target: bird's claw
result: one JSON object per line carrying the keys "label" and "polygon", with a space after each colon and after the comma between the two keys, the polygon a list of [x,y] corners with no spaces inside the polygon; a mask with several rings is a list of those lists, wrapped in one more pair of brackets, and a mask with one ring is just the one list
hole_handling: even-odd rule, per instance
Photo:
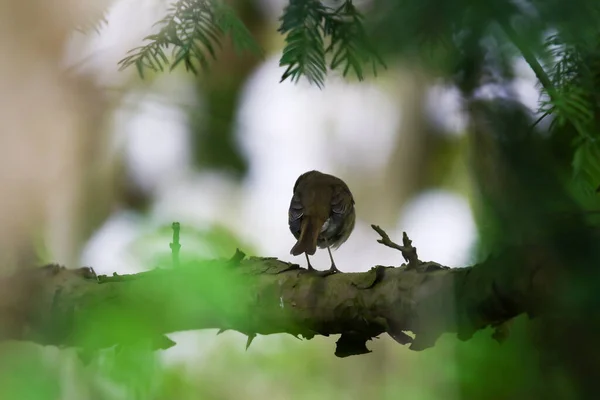
{"label": "bird's claw", "polygon": [[332,266],[329,270],[321,271],[313,269],[311,270],[310,271],[316,275],[321,277],[325,277],[339,273],[343,273],[333,265]]}

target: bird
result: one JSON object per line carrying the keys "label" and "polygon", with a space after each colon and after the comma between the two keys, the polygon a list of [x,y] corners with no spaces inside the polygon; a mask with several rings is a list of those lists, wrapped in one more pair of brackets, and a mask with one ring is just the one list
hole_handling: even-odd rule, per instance
{"label": "bird", "polygon": [[[308,265],[308,270],[326,276],[340,272],[332,257],[331,248],[335,249],[342,245],[349,237],[354,229],[356,216],[353,196],[345,182],[332,175],[313,170],[304,173],[299,176],[294,184],[293,193],[288,213],[288,222],[290,231],[297,240],[290,253],[295,256],[305,253]],[[330,270],[325,271],[318,271],[313,268],[308,256],[315,254],[317,246],[322,249],[327,248],[331,262]]]}

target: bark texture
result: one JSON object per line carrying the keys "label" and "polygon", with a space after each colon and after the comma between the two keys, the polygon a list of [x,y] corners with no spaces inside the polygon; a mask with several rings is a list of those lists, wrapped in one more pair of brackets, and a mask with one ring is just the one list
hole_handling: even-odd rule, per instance
{"label": "bark texture", "polygon": [[[0,318],[4,321],[0,334],[2,340],[29,340],[44,344],[80,347],[91,351],[115,345],[128,345],[149,339],[154,348],[167,348],[175,344],[164,335],[171,332],[212,328],[236,330],[249,335],[248,345],[257,334],[286,333],[309,339],[317,335],[341,334],[334,354],[340,357],[367,353],[366,341],[385,333],[416,351],[431,347],[442,333],[456,332],[461,340],[468,340],[475,331],[490,326],[496,327],[494,338],[501,341],[506,335],[506,323],[521,313],[535,314],[544,303],[550,279],[542,259],[520,257],[517,250],[470,267],[450,269],[434,262],[421,262],[407,235],[402,246],[393,243],[378,227],[373,227],[383,235],[381,243],[399,249],[408,262],[397,267],[376,265],[364,273],[343,273],[322,277],[293,264],[270,258],[246,257],[239,251],[231,260],[219,260],[128,275],[98,276],[90,268],[68,269],[55,265],[21,272],[1,280]],[[531,247],[525,254],[533,254]]]}

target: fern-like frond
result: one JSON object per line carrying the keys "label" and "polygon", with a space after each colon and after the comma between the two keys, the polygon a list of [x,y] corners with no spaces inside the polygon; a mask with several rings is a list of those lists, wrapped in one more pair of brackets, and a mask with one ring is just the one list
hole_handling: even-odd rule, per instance
{"label": "fern-like frond", "polygon": [[286,36],[285,40],[286,44],[280,62],[280,66],[288,66],[281,78],[281,82],[289,78],[296,83],[301,76],[305,76],[311,83],[315,83],[318,87],[323,87],[326,71],[325,52],[322,32],[323,26],[323,20],[326,13],[325,7],[317,0],[290,0],[289,5],[285,8],[278,31]]}
{"label": "fern-like frond", "polygon": [[[290,0],[282,16],[279,32],[285,35],[285,46],[279,64],[286,67],[281,82],[289,78],[296,83],[302,75],[317,86],[323,87],[327,69],[326,56],[332,56],[329,65],[331,69],[341,69],[344,76],[352,71],[360,80],[364,79],[363,65],[370,64],[375,75],[378,65],[385,66],[369,41],[362,21],[363,17],[350,0],[344,0],[342,6],[335,9],[324,5],[320,0]],[[133,49],[119,63],[121,70],[134,64],[142,78],[146,70],[161,71],[184,64],[187,70],[197,73],[199,69],[208,69],[210,58],[215,58],[223,36],[229,35],[237,52],[246,51],[261,56],[262,51],[246,27],[239,19],[232,8],[220,0],[176,0],[169,9],[166,16],[155,24],[160,27],[158,32],[144,38],[145,44]],[[172,49],[172,55],[166,56],[167,49]],[[329,39],[329,45],[325,49],[325,41]]]}
{"label": "fern-like frond", "polygon": [[[280,66],[288,66],[281,80],[290,79],[297,82],[301,75],[322,88],[327,70],[326,58],[330,55],[329,67],[334,70],[340,68],[345,77],[352,71],[360,80],[364,79],[363,64],[371,64],[375,76],[378,64],[385,67],[385,65],[369,41],[366,31],[363,25],[363,17],[353,4],[352,0],[344,0],[343,4],[336,9],[323,5],[319,0],[291,0],[284,12],[279,32],[286,35],[286,42],[280,62]],[[329,45],[325,48],[324,41],[329,38]]]}
{"label": "fern-like frond", "polygon": [[593,47],[583,42],[577,43],[567,43],[558,35],[552,35],[546,42],[546,49],[553,59],[553,64],[549,74],[552,84],[552,88],[544,88],[550,100],[541,103],[540,107],[541,111],[554,116],[554,127],[563,127],[568,123],[573,126],[580,137],[598,137],[595,127],[595,115],[600,111],[597,92],[600,87],[598,77],[600,70],[595,70],[596,66],[600,66],[600,58]]}
{"label": "fern-like frond", "polygon": [[239,53],[246,51],[256,55],[263,56],[263,51],[243,22],[238,18],[236,12],[229,6],[222,2],[217,2],[214,6],[215,22],[224,34],[230,35],[235,50]]}
{"label": "fern-like frond", "polygon": [[573,161],[573,180],[576,187],[585,195],[591,195],[596,192],[600,185],[600,142],[590,138],[579,141],[575,151]]}
{"label": "fern-like frond", "polygon": [[540,110],[549,115],[553,115],[558,126],[563,127],[569,122],[575,127],[580,135],[586,136],[594,116],[592,106],[585,90],[575,85],[570,86],[558,89],[552,89],[548,91],[550,100],[543,101]]}
{"label": "fern-like frond", "polygon": [[342,72],[345,77],[352,70],[360,81],[364,79],[363,68],[363,64],[370,64],[374,75],[377,75],[377,68],[378,64],[385,68],[385,64],[371,44],[363,25],[363,17],[350,0],[346,0],[343,5],[333,12],[325,15],[325,19],[324,30],[325,34],[331,36],[331,42],[325,52],[333,54],[330,64],[330,69],[336,69],[343,66]]}
{"label": "fern-like frond", "polygon": [[553,64],[549,71],[553,87],[549,90],[545,90],[550,99],[541,103],[540,110],[554,117],[550,126],[551,132],[562,133],[567,132],[573,144],[575,149],[572,161],[573,181],[573,186],[579,194],[586,196],[592,195],[600,183],[600,137],[598,117],[600,113],[600,40],[592,36],[590,40],[568,41],[558,34],[550,37],[546,42],[546,49],[553,59]]}
{"label": "fern-like frond", "polygon": [[199,65],[203,69],[208,69],[208,58],[207,53],[214,59],[216,56],[215,48],[220,47],[220,38],[221,32],[218,26],[214,22],[214,18],[211,7],[206,2],[186,1],[181,2],[189,4],[178,13],[181,20],[178,24],[174,24],[171,36],[174,39],[175,47],[173,52],[174,58],[170,68],[172,70],[178,65],[183,62],[187,70],[197,74]]}
{"label": "fern-like frond", "polygon": [[[135,65],[142,78],[146,68],[155,71],[164,71],[168,66],[171,70],[183,63],[188,71],[195,73],[200,69],[207,69],[209,65],[209,57],[214,59],[222,37],[225,33],[231,35],[235,48],[242,50],[249,50],[256,54],[261,54],[260,49],[248,31],[232,10],[219,0],[176,0],[168,10],[167,15],[154,25],[160,26],[159,32],[148,36],[143,40],[149,42],[128,52],[128,56],[119,61],[120,70]],[[166,56],[165,52],[168,48],[172,48],[171,58]]]}

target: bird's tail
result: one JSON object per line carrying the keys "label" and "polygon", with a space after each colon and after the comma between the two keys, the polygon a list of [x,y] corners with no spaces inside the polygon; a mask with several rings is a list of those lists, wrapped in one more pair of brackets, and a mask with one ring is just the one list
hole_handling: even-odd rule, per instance
{"label": "bird's tail", "polygon": [[297,242],[291,250],[291,254],[295,256],[304,253],[311,255],[315,254],[316,250],[318,236],[324,221],[321,221],[316,217],[305,216],[302,221],[301,228],[301,232]]}

